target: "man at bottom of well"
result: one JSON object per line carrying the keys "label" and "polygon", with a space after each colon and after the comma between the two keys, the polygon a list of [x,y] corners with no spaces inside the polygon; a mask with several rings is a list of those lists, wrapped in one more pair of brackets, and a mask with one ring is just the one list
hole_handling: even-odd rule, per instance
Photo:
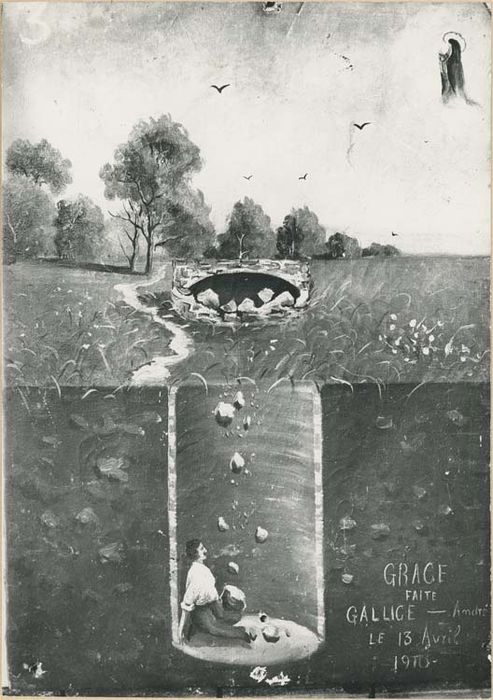
{"label": "man at bottom of well", "polygon": [[179,640],[182,644],[189,635],[190,626],[196,629],[218,637],[240,640],[249,643],[256,637],[243,627],[234,625],[241,619],[241,614],[232,616],[224,610],[222,601],[216,588],[215,579],[211,571],[204,563],[208,550],[198,538],[186,542],[186,555],[192,562],[187,575],[185,593],[181,605],[182,610],[179,627]]}

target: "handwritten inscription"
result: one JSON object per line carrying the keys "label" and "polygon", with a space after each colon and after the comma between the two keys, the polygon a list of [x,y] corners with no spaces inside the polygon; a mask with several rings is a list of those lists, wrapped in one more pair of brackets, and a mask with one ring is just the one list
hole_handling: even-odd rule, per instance
{"label": "handwritten inscription", "polygon": [[346,623],[355,628],[361,627],[366,630],[368,646],[375,651],[379,646],[384,652],[391,651],[388,663],[395,673],[416,670],[424,670],[439,662],[442,655],[446,659],[453,649],[459,647],[462,642],[468,618],[489,618],[490,610],[489,604],[465,605],[458,600],[450,601],[449,594],[442,592],[445,584],[449,581],[448,565],[442,562],[429,561],[421,563],[400,561],[386,563],[382,570],[383,583],[395,592],[401,600],[383,604],[367,602],[349,605],[345,612]]}

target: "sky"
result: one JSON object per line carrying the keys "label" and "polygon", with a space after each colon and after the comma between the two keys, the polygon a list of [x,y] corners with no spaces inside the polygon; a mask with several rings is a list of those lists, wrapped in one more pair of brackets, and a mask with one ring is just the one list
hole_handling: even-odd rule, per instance
{"label": "sky", "polygon": [[[364,246],[373,241],[396,244],[405,253],[490,254],[490,16],[484,4],[344,3],[283,3],[281,13],[265,14],[260,3],[8,3],[4,3],[4,64],[3,127],[4,151],[16,137],[36,142],[44,137],[72,161],[73,183],[63,195],[88,194],[105,212],[118,210],[116,203],[105,200],[99,170],[128,136],[135,122],[168,113],[186,128],[191,139],[199,146],[204,164],[193,183],[203,191],[218,233],[224,230],[226,218],[235,202],[247,195],[260,203],[276,228],[292,207],[310,206],[329,233],[341,231],[358,238]],[[442,104],[438,56],[445,32],[459,32],[467,42],[463,60],[467,94],[474,105],[460,100]],[[231,83],[220,95],[209,86]],[[370,122],[362,131],[353,125]]]}

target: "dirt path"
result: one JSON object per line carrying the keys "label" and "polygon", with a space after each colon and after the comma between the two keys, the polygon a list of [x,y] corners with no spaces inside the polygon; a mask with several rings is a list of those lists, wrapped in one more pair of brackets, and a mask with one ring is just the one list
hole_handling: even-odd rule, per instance
{"label": "dirt path", "polygon": [[114,290],[122,296],[124,301],[130,306],[138,311],[151,316],[152,320],[163,326],[171,333],[172,337],[168,347],[173,351],[172,355],[155,356],[149,363],[135,370],[130,381],[131,386],[139,386],[163,383],[169,378],[170,373],[168,368],[181,362],[189,356],[193,347],[193,340],[183,327],[159,315],[159,308],[142,304],[139,299],[138,290],[153,285],[165,277],[164,269],[145,282],[140,281],[115,285]]}

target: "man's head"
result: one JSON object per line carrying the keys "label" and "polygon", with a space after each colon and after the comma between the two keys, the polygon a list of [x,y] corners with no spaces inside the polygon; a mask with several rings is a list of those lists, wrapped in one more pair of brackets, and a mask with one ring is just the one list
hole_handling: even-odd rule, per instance
{"label": "man's head", "polygon": [[186,554],[189,559],[196,561],[204,561],[206,557],[207,550],[200,539],[192,539],[186,542]]}

